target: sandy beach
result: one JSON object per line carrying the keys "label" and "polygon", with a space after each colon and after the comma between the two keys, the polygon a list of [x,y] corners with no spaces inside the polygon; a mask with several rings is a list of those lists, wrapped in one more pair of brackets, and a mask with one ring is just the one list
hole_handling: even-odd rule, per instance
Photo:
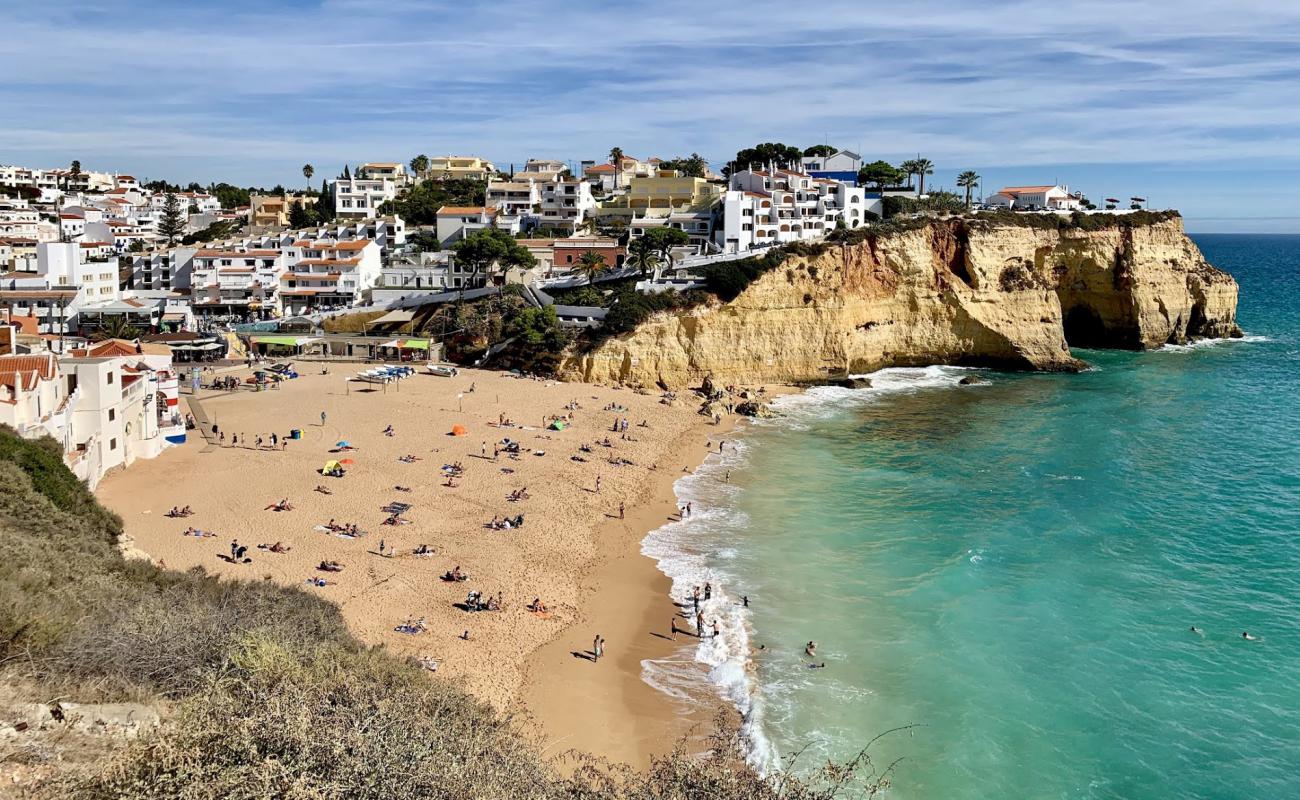
{"label": "sandy beach", "polygon": [[[134,547],[174,570],[201,566],[213,573],[301,586],[339,604],[354,635],[399,655],[437,659],[440,676],[450,677],[500,709],[531,714],[550,753],[576,749],[641,765],[712,715],[707,704],[683,704],[654,690],[640,679],[642,659],[678,658],[690,644],[667,637],[673,612],[667,581],[639,551],[641,538],[676,512],[671,483],[706,457],[712,436],[726,431],[697,414],[694,396],[668,406],[656,395],[598,386],[538,381],[473,370],[449,379],[420,374],[384,388],[343,381],[356,370],[337,366],[332,375],[306,374],[270,392],[199,393],[196,414],[225,433],[224,446],[192,432],[187,443],[105,479],[97,492],[103,502],[122,516]],[[502,611],[470,612],[458,606],[472,590],[502,601]],[[333,459],[349,459],[344,478],[324,477],[317,471]],[[323,529],[328,522],[358,525],[365,535],[352,539]],[[303,435],[283,449],[269,447],[270,433],[283,437],[296,427]],[[409,504],[401,525],[384,525],[392,502]],[[524,514],[520,529],[492,530],[488,522]],[[606,638],[606,656],[594,664],[589,654],[595,634]],[[248,564],[226,559],[235,540],[247,547]],[[441,467],[457,462],[464,473],[449,487]],[[470,578],[448,583],[439,576],[457,566]],[[165,516],[174,505],[196,512],[183,520]],[[322,560],[342,563],[340,572],[319,571]],[[421,620],[422,633],[401,632],[399,626]],[[564,430],[548,430],[552,415],[566,418]],[[278,542],[292,549],[283,554],[258,548]],[[188,527],[216,533],[204,538],[183,535]],[[538,597],[548,612],[532,613],[526,607]],[[519,454],[504,453],[505,439],[519,443]],[[285,497],[293,510],[267,509]],[[626,434],[611,429],[621,419],[629,420]],[[526,488],[528,497],[511,501],[510,493]],[[356,449],[335,453],[342,440]],[[413,554],[423,544],[432,555]],[[466,435],[449,435],[456,424]]]}

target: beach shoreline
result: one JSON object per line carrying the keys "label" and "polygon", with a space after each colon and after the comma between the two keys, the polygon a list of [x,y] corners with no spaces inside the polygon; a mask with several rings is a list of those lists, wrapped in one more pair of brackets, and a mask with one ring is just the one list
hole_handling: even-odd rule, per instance
{"label": "beach shoreline", "polygon": [[[131,551],[173,569],[203,568],[216,575],[278,581],[325,597],[338,605],[351,632],[367,644],[382,644],[397,657],[437,659],[440,673],[500,709],[532,718],[550,755],[572,749],[643,767],[653,755],[668,753],[684,735],[707,735],[722,699],[709,695],[685,704],[642,681],[640,664],[647,659],[690,658],[694,635],[668,636],[674,612],[669,580],[639,549],[648,534],[673,518],[677,508],[674,482],[700,465],[719,436],[729,436],[736,417],[724,417],[719,425],[698,414],[693,394],[670,401],[624,388],[525,379],[469,369],[453,379],[417,375],[391,387],[344,387],[342,375],[304,375],[271,392],[201,393],[204,436],[193,430],[187,443],[108,477],[96,492],[104,504],[122,516]],[[466,613],[458,604],[469,589],[504,598],[502,613]],[[380,505],[397,500],[411,503],[410,525],[381,527]],[[515,511],[527,515],[527,525],[519,530],[485,530],[488,520]],[[326,520],[358,523],[368,534],[352,540],[322,529]],[[319,475],[321,463],[346,456],[354,462],[342,480]],[[607,640],[607,656],[596,665],[579,657],[598,632]],[[285,435],[293,428],[302,432],[283,449],[256,445],[256,436]],[[437,468],[448,461],[464,464],[464,476],[450,488]],[[572,403],[580,407],[561,431],[542,427]],[[437,576],[457,565],[472,576],[466,583],[442,583]],[[519,442],[521,454],[492,456],[501,437]],[[249,549],[249,563],[225,556],[236,540]],[[167,509],[189,505],[196,515],[182,519],[167,518]],[[242,439],[239,446],[211,435],[212,424]],[[340,573],[320,573],[316,564],[329,560],[346,565]],[[508,503],[506,495],[526,485],[530,499]],[[544,615],[524,610],[535,596],[548,605]],[[400,631],[404,620],[423,620],[419,634]],[[217,533],[212,539],[182,535],[189,527]],[[276,541],[293,549],[283,554],[260,547]],[[269,510],[281,498],[290,499],[293,511]],[[411,555],[423,543],[435,550],[430,558]],[[334,454],[345,438],[359,449]],[[447,431],[463,423],[469,435],[457,437]],[[628,422],[627,430],[612,431],[619,418]]]}
{"label": "beach shoreline", "polygon": [[[572,750],[645,769],[653,757],[665,755],[681,742],[693,750],[712,729],[714,715],[729,708],[720,697],[701,692],[687,701],[669,696],[643,680],[643,661],[690,660],[697,640],[685,618],[678,618],[676,639],[671,638],[671,622],[680,611],[671,594],[672,582],[641,549],[646,538],[661,526],[678,518],[679,502],[674,486],[679,478],[698,469],[712,451],[707,443],[730,433],[739,419],[730,417],[699,432],[704,435],[685,440],[665,459],[674,469],[657,475],[644,502],[631,509],[625,520],[609,520],[597,530],[602,546],[584,589],[588,618],[575,622],[530,656],[521,705],[539,727],[547,750],[554,754]],[[608,641],[609,651],[601,664],[580,659],[598,633]],[[697,665],[703,679],[704,665]]]}

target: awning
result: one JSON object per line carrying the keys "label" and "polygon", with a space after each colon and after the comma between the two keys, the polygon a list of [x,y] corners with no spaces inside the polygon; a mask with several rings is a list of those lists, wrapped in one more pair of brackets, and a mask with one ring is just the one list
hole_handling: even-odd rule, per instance
{"label": "awning", "polygon": [[372,325],[396,323],[404,323],[412,321],[414,315],[412,312],[400,310],[393,310],[377,319],[370,321],[367,325]]}
{"label": "awning", "polygon": [[249,338],[252,344],[259,344],[276,345],[296,347],[311,343],[320,340],[316,337],[298,336],[257,335]]}
{"label": "awning", "polygon": [[165,321],[184,321],[187,315],[183,313],[176,313],[173,312],[169,313],[164,313],[162,319]]}
{"label": "awning", "polygon": [[385,348],[420,350],[429,350],[429,339],[395,339],[378,346]]}
{"label": "awning", "polygon": [[207,351],[219,349],[222,345],[219,343],[205,343],[203,344],[181,344],[169,345],[173,350],[196,351]]}

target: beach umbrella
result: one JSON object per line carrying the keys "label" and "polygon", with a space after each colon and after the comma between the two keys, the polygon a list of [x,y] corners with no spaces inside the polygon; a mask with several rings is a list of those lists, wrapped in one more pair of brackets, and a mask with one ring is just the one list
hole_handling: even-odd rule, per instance
{"label": "beach umbrella", "polygon": [[347,447],[351,446],[349,441],[345,440],[336,442],[335,447]]}
{"label": "beach umbrella", "polygon": [[454,436],[460,436],[467,435],[467,430],[463,425],[457,424],[452,426],[451,433]]}
{"label": "beach umbrella", "polygon": [[327,461],[324,466],[323,471],[328,472],[337,469],[340,465],[338,461]]}

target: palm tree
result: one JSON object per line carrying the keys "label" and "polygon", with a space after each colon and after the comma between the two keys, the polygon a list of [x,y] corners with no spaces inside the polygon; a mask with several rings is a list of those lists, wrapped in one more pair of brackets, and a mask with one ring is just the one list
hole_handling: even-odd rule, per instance
{"label": "palm tree", "polygon": [[617,146],[612,148],[609,155],[610,161],[614,168],[614,186],[618,188],[621,169],[621,163],[624,159],[624,152]]}
{"label": "palm tree", "polygon": [[925,179],[926,175],[932,175],[934,171],[934,163],[928,159],[918,157],[914,164],[916,172],[919,178],[919,189],[918,194],[925,195]]}
{"label": "palm tree", "polygon": [[107,318],[100,330],[94,333],[90,338],[95,341],[104,341],[110,339],[134,340],[140,335],[138,330],[127,321],[125,315],[115,315]]}
{"label": "palm tree", "polygon": [[902,162],[897,169],[908,177],[908,186],[912,186],[912,179],[917,171],[918,159],[913,159]]}
{"label": "palm tree", "polygon": [[429,168],[429,159],[427,155],[423,154],[419,154],[411,160],[410,165],[417,178],[423,175]]}
{"label": "palm tree", "polygon": [[596,278],[607,269],[607,265],[604,256],[591,250],[582,253],[580,257],[575,271],[587,278],[588,284],[593,283]]}
{"label": "palm tree", "polygon": [[965,203],[967,210],[970,210],[972,189],[978,184],[982,177],[972,170],[966,170],[958,175],[956,181],[956,185],[965,189]]}
{"label": "palm tree", "polygon": [[71,173],[70,177],[72,181],[75,181],[81,173],[81,162],[75,158],[71,163]]}
{"label": "palm tree", "polygon": [[651,242],[642,237],[633,241],[628,249],[628,263],[638,269],[643,276],[658,267],[661,262],[661,258]]}
{"label": "palm tree", "polygon": [[310,183],[311,179],[314,174],[314,167],[309,163],[302,166],[302,173],[308,182],[308,188],[310,191]]}

